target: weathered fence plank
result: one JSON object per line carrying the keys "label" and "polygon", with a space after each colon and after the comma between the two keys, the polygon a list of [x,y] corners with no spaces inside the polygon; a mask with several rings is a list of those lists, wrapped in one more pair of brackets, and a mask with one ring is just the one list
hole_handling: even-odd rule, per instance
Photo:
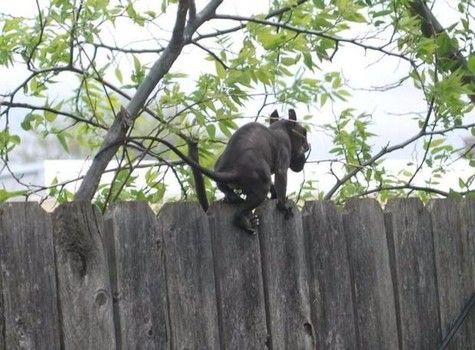
{"label": "weathered fence plank", "polygon": [[269,348],[274,349],[315,349],[314,333],[311,318],[310,305],[306,267],[306,262],[301,214],[294,204],[293,209],[294,216],[286,220],[281,212],[276,209],[276,201],[266,201],[257,211],[260,218],[259,236],[264,282],[264,287],[267,309],[267,325],[270,336]]}
{"label": "weathered fence plank", "polygon": [[317,349],[357,349],[352,297],[351,290],[350,270],[345,233],[343,227],[342,216],[333,203],[324,201],[307,202],[304,208],[303,223],[306,245],[309,276],[310,297],[312,310],[312,317],[316,332]]}
{"label": "weathered fence plank", "polygon": [[178,203],[171,205],[167,205],[160,211],[159,220],[160,231],[163,237],[168,295],[172,349],[219,349],[218,321],[216,299],[212,247],[208,219],[197,203]]}
{"label": "weathered fence plank", "polygon": [[218,308],[218,315],[220,334],[221,349],[264,349],[268,337],[266,325],[265,307],[260,256],[259,241],[257,236],[250,235],[242,230],[236,228],[232,223],[234,214],[236,210],[235,206],[216,203],[211,206],[208,212],[212,238]]}
{"label": "weathered fence plank", "polygon": [[57,300],[51,220],[48,214],[43,211],[37,203],[12,203],[3,205],[0,209],[0,253],[1,275],[3,290],[4,312],[4,325],[0,330],[3,334],[6,349],[60,349],[60,330],[57,304]]}
{"label": "weathered fence plank", "polygon": [[103,234],[103,218],[90,203],[76,202],[64,204],[57,208],[53,214],[53,226],[60,307],[62,323],[62,333],[64,337],[64,349],[115,349],[116,345],[113,316],[109,271]]}
{"label": "weathered fence plank", "polygon": [[398,349],[398,339],[393,288],[390,270],[388,249],[382,209],[375,200],[360,200],[349,202],[346,206],[347,213],[343,216],[349,255],[353,297],[356,318],[357,342],[360,349]]}
{"label": "weathered fence plank", "polygon": [[[439,301],[442,334],[444,338],[466,303],[475,289],[475,201],[471,200],[434,200],[428,206],[432,220]],[[475,314],[472,312],[450,343],[449,349],[475,349]]]}
{"label": "weathered fence plank", "polygon": [[441,340],[438,306],[438,301],[431,222],[430,215],[419,199],[396,199],[390,201],[386,207],[386,227],[393,271],[393,282],[395,286],[397,314],[398,318],[400,348],[404,350],[423,349],[436,349]]}
{"label": "weathered fence plank", "polygon": [[1,268],[1,261],[0,264],[0,291],[2,291],[0,294],[0,350],[5,350],[5,342],[4,333],[5,327],[4,316],[3,295],[3,287],[2,278],[1,273],[2,275]]}
{"label": "weathered fence plank", "polygon": [[166,284],[162,252],[162,243],[155,215],[146,203],[134,202],[125,202],[114,205],[105,215],[105,231],[107,237],[112,286],[112,294],[114,298],[114,311],[118,348],[123,349],[166,349],[169,340],[167,334]]}

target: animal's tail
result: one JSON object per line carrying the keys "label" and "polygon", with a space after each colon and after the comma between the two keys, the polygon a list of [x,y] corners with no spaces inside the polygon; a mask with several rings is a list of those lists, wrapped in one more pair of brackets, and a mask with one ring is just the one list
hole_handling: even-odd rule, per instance
{"label": "animal's tail", "polygon": [[184,161],[189,165],[199,171],[213,180],[217,182],[228,183],[233,182],[236,178],[236,174],[231,172],[219,172],[213,171],[202,166],[198,163],[193,160],[183,153],[172,144],[165,140],[159,138],[155,138],[156,141],[158,141],[166,146],[176,154]]}

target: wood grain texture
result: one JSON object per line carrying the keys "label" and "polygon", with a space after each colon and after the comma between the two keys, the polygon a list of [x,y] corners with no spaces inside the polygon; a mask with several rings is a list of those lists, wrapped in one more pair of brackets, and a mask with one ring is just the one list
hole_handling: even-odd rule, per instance
{"label": "wood grain texture", "polygon": [[[435,254],[442,336],[445,337],[471,295],[475,290],[475,200],[463,200],[445,199],[431,201],[428,207],[431,214]],[[475,314],[472,309],[471,314],[453,338],[448,349],[475,349]]]}
{"label": "wood grain texture", "polygon": [[399,337],[401,349],[409,350],[416,349],[435,349],[441,340],[438,306],[438,299],[433,244],[430,215],[419,199],[396,199],[390,201],[386,207],[386,226],[393,271],[400,338]]}
{"label": "wood grain texture", "polygon": [[357,336],[357,343],[360,349],[398,349],[398,338],[393,287],[390,269],[388,249],[382,209],[376,201],[368,199],[364,200],[350,201],[346,206],[347,212],[344,216],[344,226],[348,248],[352,286],[353,299],[355,312]]}
{"label": "wood grain texture", "polygon": [[5,332],[5,322],[4,318],[3,291],[3,287],[1,271],[1,262],[0,264],[0,350],[5,350],[5,336],[4,338]]}
{"label": "wood grain texture", "polygon": [[219,341],[218,322],[211,236],[209,228],[208,219],[202,209],[195,203],[177,203],[163,207],[158,218],[160,231],[163,238],[168,295],[171,337],[171,348],[178,349],[219,349]]}
{"label": "wood grain texture", "polygon": [[4,339],[5,349],[60,349],[60,327],[59,322],[54,264],[54,256],[51,219],[36,203],[10,203],[0,206],[0,258],[4,308],[3,315],[5,323],[2,327]]}
{"label": "wood grain texture", "polygon": [[341,350],[348,349],[357,349],[356,335],[351,288],[350,271],[345,233],[341,214],[333,203],[326,201],[317,201],[315,202],[307,202],[304,208],[303,223],[305,237],[309,275],[310,296],[312,311],[312,319],[316,330],[317,348]]}
{"label": "wood grain texture", "polygon": [[165,349],[170,340],[168,335],[167,326],[166,283],[163,256],[163,245],[155,215],[147,204],[142,202],[124,202],[112,206],[105,216],[105,229],[110,260],[112,288],[114,299],[114,309],[118,348],[123,349]]}
{"label": "wood grain texture", "polygon": [[58,291],[62,323],[62,333],[64,337],[64,348],[69,349],[116,349],[116,341],[115,336],[108,261],[106,256],[103,232],[103,218],[90,203],[80,202],[62,204],[53,214],[53,226],[58,284]]}
{"label": "wood grain texture", "polygon": [[235,227],[232,223],[233,215],[236,210],[235,206],[216,203],[211,206],[208,212],[212,238],[218,308],[218,315],[220,334],[220,349],[264,349],[268,338],[266,325],[265,306],[260,255],[259,238]]}
{"label": "wood grain texture", "polygon": [[311,317],[303,233],[301,214],[293,204],[293,217],[286,220],[283,214],[276,207],[277,200],[265,201],[257,210],[260,219],[260,223],[258,235],[260,243],[264,282],[264,287],[267,309],[267,324],[270,336],[269,347],[275,350],[282,349],[315,349],[315,339]]}

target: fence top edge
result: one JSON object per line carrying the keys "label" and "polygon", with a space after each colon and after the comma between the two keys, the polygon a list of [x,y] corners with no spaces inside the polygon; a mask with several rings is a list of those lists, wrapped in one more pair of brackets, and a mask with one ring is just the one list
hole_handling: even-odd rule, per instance
{"label": "fence top edge", "polygon": [[37,207],[44,211],[44,210],[38,202],[31,201],[25,202],[27,201],[23,202],[5,202],[0,204],[0,209],[9,209],[24,208],[28,208],[28,207],[32,208]]}
{"label": "fence top edge", "polygon": [[176,211],[183,211],[188,213],[205,217],[206,214],[198,202],[190,201],[178,201],[176,202],[166,202],[163,206],[159,208],[158,213],[156,214],[158,218],[165,216]]}
{"label": "fence top edge", "polygon": [[[430,199],[427,203],[423,203],[419,198],[413,197],[408,198],[392,198],[384,205],[373,198],[366,198],[350,199],[343,205],[337,205],[334,201],[328,200],[307,200],[299,211],[304,215],[314,211],[316,207],[323,206],[336,207],[338,211],[347,212],[357,208],[368,206],[375,207],[379,207],[387,212],[398,206],[419,206],[430,211],[441,206],[458,204],[463,206],[475,204],[475,198],[438,198]],[[152,209],[151,204],[143,201],[123,201],[114,203],[107,210],[105,215],[115,210],[121,210],[124,208],[130,208],[135,206],[140,209],[148,207],[156,215],[177,208],[182,208],[186,210],[198,210],[204,215],[224,210],[233,210],[237,205],[225,203],[221,200],[212,202],[207,212],[202,209],[198,202],[192,201],[180,201],[166,202],[157,210]],[[91,208],[99,214],[101,214],[97,206],[88,201],[73,201],[60,204],[50,214],[81,208]],[[21,208],[36,208],[48,214],[49,212],[42,208],[38,202],[32,201],[26,201],[22,202],[8,202],[0,203],[0,210],[18,210]],[[258,207],[262,210],[272,206],[276,199],[268,199]],[[292,206],[297,207],[295,203],[291,200]]]}
{"label": "fence top edge", "polygon": [[108,208],[104,214],[104,216],[106,219],[120,213],[133,213],[138,212],[142,213],[145,212],[150,215],[155,216],[155,214],[149,204],[145,202],[141,201],[123,201],[114,203]]}

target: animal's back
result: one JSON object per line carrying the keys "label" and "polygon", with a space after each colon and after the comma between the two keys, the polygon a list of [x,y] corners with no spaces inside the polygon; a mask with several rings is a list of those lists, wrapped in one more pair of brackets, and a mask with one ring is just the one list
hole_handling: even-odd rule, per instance
{"label": "animal's back", "polygon": [[230,170],[236,169],[237,167],[244,168],[260,166],[254,162],[258,159],[262,161],[269,162],[273,161],[270,158],[273,153],[272,135],[270,130],[265,126],[256,122],[252,122],[242,126],[231,136],[223,153],[218,160],[214,168],[219,171]]}

